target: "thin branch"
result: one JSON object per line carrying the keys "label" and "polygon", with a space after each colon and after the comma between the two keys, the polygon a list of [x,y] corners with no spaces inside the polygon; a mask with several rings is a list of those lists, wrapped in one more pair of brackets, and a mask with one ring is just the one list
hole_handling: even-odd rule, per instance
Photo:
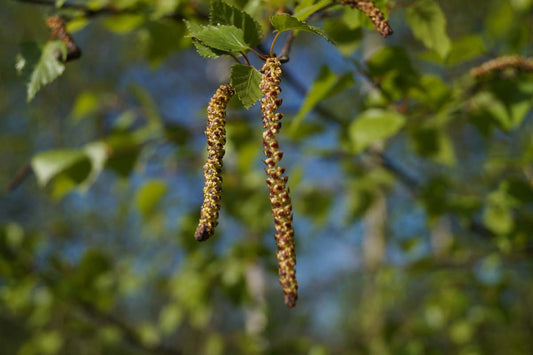
{"label": "thin branch", "polygon": [[294,38],[295,38],[294,31],[290,31],[290,32],[287,38],[278,58],[279,59],[281,63],[285,63],[289,61],[289,54]]}
{"label": "thin branch", "polygon": [[14,176],[6,188],[6,193],[10,193],[13,191],[22,184],[25,180],[33,171],[30,164],[27,164],[21,168]]}

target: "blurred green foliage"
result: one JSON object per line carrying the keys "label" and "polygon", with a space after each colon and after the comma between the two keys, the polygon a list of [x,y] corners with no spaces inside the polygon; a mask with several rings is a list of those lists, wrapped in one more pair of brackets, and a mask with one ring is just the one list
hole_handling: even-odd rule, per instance
{"label": "blurred green foliage", "polygon": [[[229,7],[221,2],[170,0],[108,0],[52,1],[46,6],[20,0],[6,2],[0,15],[0,152],[3,164],[0,183],[11,191],[2,191],[0,217],[0,354],[478,354],[530,354],[533,347],[533,73],[509,69],[473,79],[469,69],[501,55],[533,56],[533,0],[376,1],[396,33],[382,40],[362,12],[325,0],[228,1]],[[294,11],[295,19],[279,13],[274,21],[279,30],[298,28],[282,83],[285,126],[281,134],[295,214],[300,302],[294,310],[285,309],[278,285],[272,226],[262,165],[260,114],[256,106],[246,111],[236,98],[229,105],[221,220],[214,239],[199,245],[193,238],[201,204],[205,106],[220,82],[228,82],[232,59],[203,60],[194,50],[184,19],[220,50],[242,51],[264,34],[258,51],[268,51],[274,30],[269,21],[280,9]],[[67,28],[83,51],[81,60],[63,63],[64,45],[50,40],[44,17],[59,13],[68,20]],[[215,25],[226,21],[225,26],[240,25],[231,41]],[[245,80],[258,80],[256,71],[237,66]],[[337,46],[304,32],[326,34]],[[220,11],[220,16],[208,19],[211,5]],[[246,94],[246,84],[243,94],[251,105],[258,93]],[[257,69],[263,63],[249,52],[251,62]],[[278,53],[287,37],[285,32],[275,48]],[[211,56],[221,53],[198,46]]]}

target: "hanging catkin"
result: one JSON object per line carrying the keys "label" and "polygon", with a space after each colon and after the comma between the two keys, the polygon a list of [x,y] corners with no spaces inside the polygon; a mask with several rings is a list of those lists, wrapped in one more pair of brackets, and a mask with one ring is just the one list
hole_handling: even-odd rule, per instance
{"label": "hanging catkin", "polygon": [[295,273],[295,252],[292,207],[289,191],[286,185],[288,178],[283,176],[285,168],[278,165],[283,155],[276,137],[280,130],[283,114],[274,112],[280,107],[282,101],[278,96],[281,92],[280,84],[281,70],[281,63],[276,57],[268,59],[261,70],[262,76],[260,87],[263,94],[261,101],[261,108],[263,120],[263,142],[267,177],[266,181],[269,189],[271,208],[275,226],[275,234],[280,282],[284,294],[285,304],[289,307],[294,307],[296,303],[298,286]]}
{"label": "hanging catkin", "polygon": [[342,4],[349,6],[352,8],[356,8],[365,14],[371,21],[382,36],[385,37],[392,35],[393,31],[385,17],[382,11],[377,7],[373,1],[359,0],[342,0]]}
{"label": "hanging catkin", "polygon": [[486,62],[479,66],[474,68],[470,71],[470,75],[475,78],[479,78],[495,71],[501,71],[506,69],[511,68],[524,71],[533,71],[533,58],[526,58],[516,55],[512,55],[510,56],[504,56],[496,58]]}
{"label": "hanging catkin", "polygon": [[201,209],[201,216],[195,234],[195,239],[199,241],[204,241],[214,235],[215,228],[218,224],[218,219],[220,207],[222,178],[221,174],[223,165],[222,160],[225,153],[224,147],[226,142],[225,119],[227,103],[235,93],[230,84],[223,84],[218,89],[209,102],[207,110],[207,123],[205,133],[207,140],[207,145],[208,157],[204,167],[204,187],[203,191],[204,199]]}

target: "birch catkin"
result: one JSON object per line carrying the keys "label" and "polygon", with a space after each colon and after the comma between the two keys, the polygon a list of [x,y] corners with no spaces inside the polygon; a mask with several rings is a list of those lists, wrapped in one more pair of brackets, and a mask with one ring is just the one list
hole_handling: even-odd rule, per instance
{"label": "birch catkin", "polygon": [[276,57],[268,59],[261,70],[262,76],[260,87],[263,94],[261,101],[262,120],[264,129],[263,136],[263,142],[267,177],[266,181],[269,189],[271,208],[275,226],[275,234],[280,282],[284,294],[285,304],[289,307],[294,307],[296,303],[298,286],[295,273],[295,252],[292,207],[289,191],[286,185],[288,178],[283,176],[285,168],[278,165],[283,155],[276,137],[280,130],[283,114],[274,112],[280,107],[282,101],[278,96],[281,92],[280,84],[281,70],[281,63]]}
{"label": "birch catkin", "polygon": [[356,8],[365,14],[369,18],[376,28],[381,35],[381,36],[386,37],[392,35],[393,31],[385,17],[382,11],[377,7],[373,1],[359,0],[343,0],[341,4],[350,6],[352,8]]}
{"label": "birch catkin", "polygon": [[533,58],[526,58],[516,55],[509,56],[504,56],[496,58],[486,62],[479,66],[471,69],[470,74],[473,78],[478,78],[489,74],[495,71],[501,71],[509,68],[513,68],[518,70],[527,71],[533,71]]}
{"label": "birch catkin", "polygon": [[66,45],[67,49],[67,61],[79,58],[81,55],[81,51],[74,41],[71,36],[66,29],[66,25],[62,18],[58,16],[51,16],[46,19],[46,23],[47,27],[51,30],[51,40],[60,40]]}
{"label": "birch catkin", "polygon": [[225,119],[227,104],[235,92],[229,84],[225,84],[220,86],[209,102],[207,110],[207,123],[205,133],[207,140],[207,145],[208,157],[204,167],[204,190],[203,188],[204,200],[201,209],[201,213],[200,220],[195,233],[195,239],[199,241],[204,241],[214,235],[215,228],[218,224],[218,219],[220,207],[222,178],[221,174],[223,165],[222,160],[225,153],[224,147],[226,142]]}

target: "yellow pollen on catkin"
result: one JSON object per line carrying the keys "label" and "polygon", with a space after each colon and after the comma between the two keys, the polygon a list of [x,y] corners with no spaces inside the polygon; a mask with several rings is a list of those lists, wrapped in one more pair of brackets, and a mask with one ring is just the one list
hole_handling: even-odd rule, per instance
{"label": "yellow pollen on catkin", "polygon": [[204,198],[201,210],[200,219],[195,234],[195,239],[199,241],[204,241],[213,236],[215,229],[218,224],[218,220],[220,207],[221,193],[223,157],[225,153],[224,147],[226,142],[225,119],[227,103],[235,93],[230,84],[225,84],[220,86],[209,102],[207,110],[207,123],[205,133],[207,140],[207,145],[208,157],[204,167],[204,187],[203,192]]}
{"label": "yellow pollen on catkin", "polygon": [[291,200],[289,196],[289,190],[286,185],[287,177],[282,176],[286,169],[277,165],[284,155],[280,149],[276,136],[281,127],[282,114],[274,112],[280,107],[282,101],[278,96],[281,92],[280,86],[281,70],[281,63],[276,57],[268,58],[261,71],[262,75],[260,86],[263,95],[261,101],[261,105],[263,128],[263,141],[267,179],[266,180],[269,190],[272,216],[274,220],[276,245],[278,250],[277,254],[279,275],[285,303],[289,307],[294,307],[298,297],[298,286],[295,271],[296,264],[292,209]]}

